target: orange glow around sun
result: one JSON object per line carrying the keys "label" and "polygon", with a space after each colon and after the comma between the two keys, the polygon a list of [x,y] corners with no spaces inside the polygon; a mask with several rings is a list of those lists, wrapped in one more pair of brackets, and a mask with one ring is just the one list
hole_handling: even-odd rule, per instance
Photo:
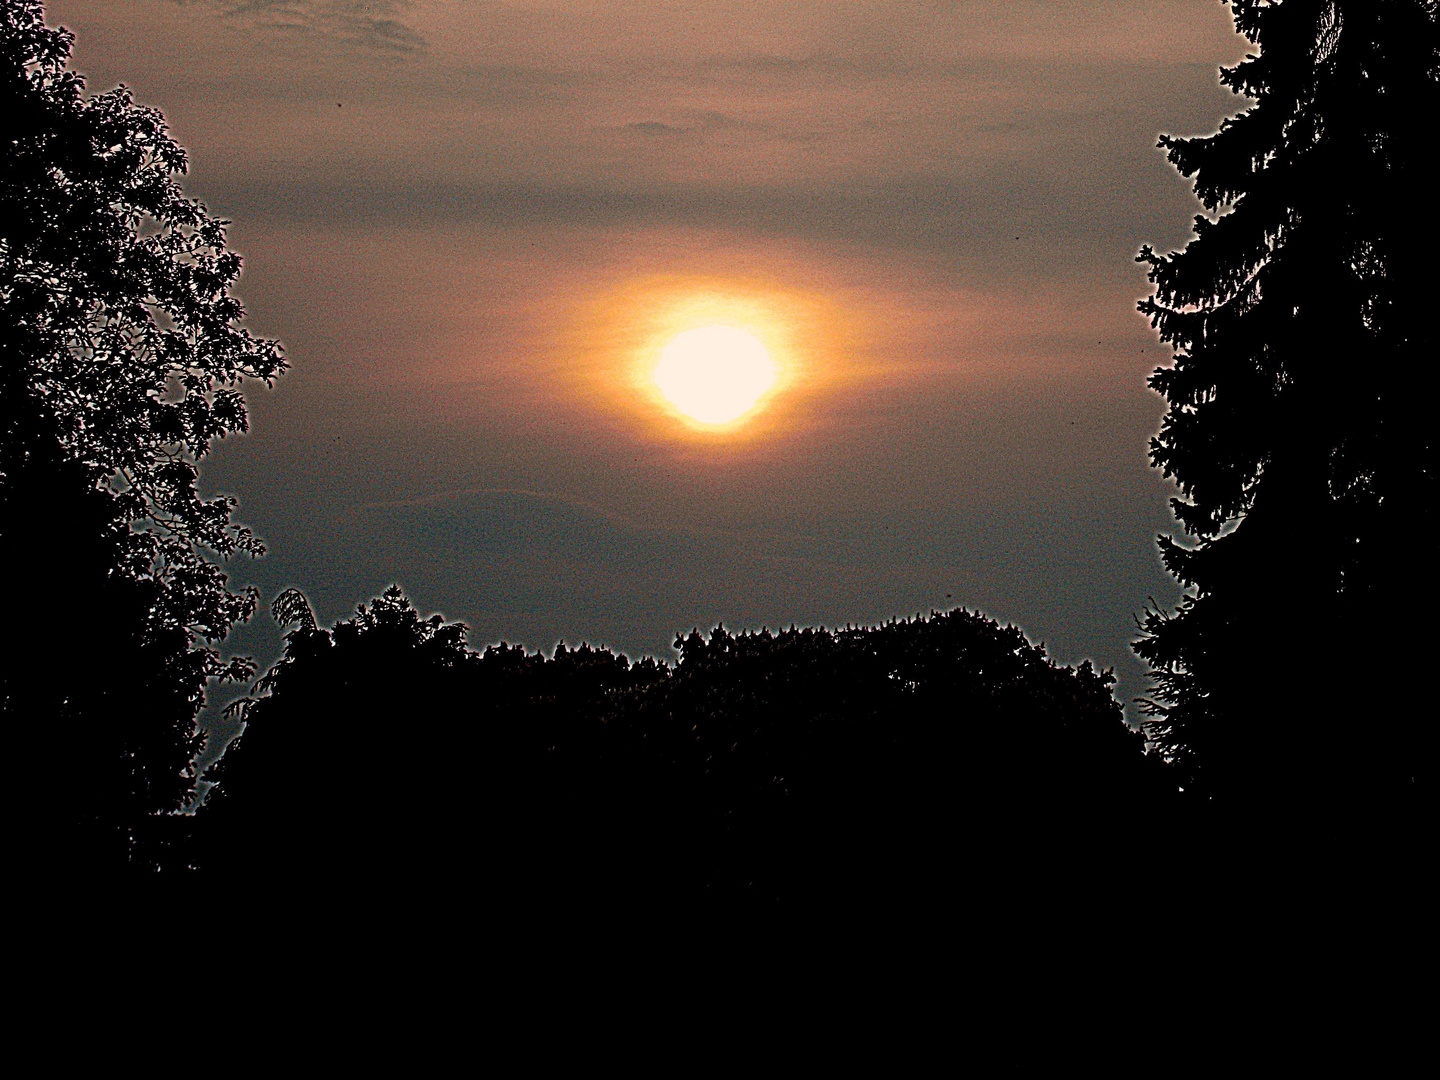
{"label": "orange glow around sun", "polygon": [[584,379],[581,384],[592,401],[627,417],[658,437],[710,443],[749,442],[795,428],[801,404],[834,378],[843,349],[837,347],[836,318],[824,298],[743,278],[657,275],[632,281],[586,305],[574,329]]}
{"label": "orange glow around sun", "polygon": [[[668,235],[632,238],[628,250],[597,252],[582,280],[564,284],[549,306],[564,311],[544,360],[529,369],[584,431],[596,422],[644,443],[669,444],[683,454],[721,455],[718,461],[769,453],[835,422],[835,416],[886,383],[888,368],[879,344],[890,312],[876,309],[874,292],[868,281],[858,285],[807,253],[696,244]],[[685,269],[661,269],[664,262],[689,263]]]}
{"label": "orange glow around sun", "polygon": [[760,297],[701,290],[685,295],[665,290],[653,298],[651,310],[643,315],[643,332],[631,347],[628,381],[640,407],[656,410],[692,433],[734,434],[774,407],[777,398],[797,381],[801,365],[794,346],[795,330],[781,315],[776,304]]}

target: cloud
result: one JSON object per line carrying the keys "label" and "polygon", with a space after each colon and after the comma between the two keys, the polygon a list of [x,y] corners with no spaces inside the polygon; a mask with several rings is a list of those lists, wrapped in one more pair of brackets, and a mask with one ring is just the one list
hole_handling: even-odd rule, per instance
{"label": "cloud", "polygon": [[[401,55],[422,51],[427,43],[401,16],[413,6],[411,0],[201,0],[226,18],[268,32],[305,38],[319,38],[382,54]],[[192,0],[177,0],[183,4]]]}
{"label": "cloud", "polygon": [[660,136],[684,133],[687,129],[655,121],[643,121],[624,125],[623,130],[645,136]]}
{"label": "cloud", "polygon": [[[618,129],[626,133],[649,137],[664,137],[716,133],[749,133],[767,135],[776,135],[772,125],[745,121],[721,112],[710,110],[687,110],[681,117],[681,123],[667,123],[655,120],[647,120],[624,124]],[[780,133],[777,137],[792,141],[803,136],[789,136]]]}
{"label": "cloud", "polygon": [[505,228],[532,227],[630,228],[655,226],[735,231],[824,242],[841,241],[859,245],[858,250],[903,250],[1049,262],[1060,247],[1073,259],[1125,260],[1141,242],[1174,243],[1184,239],[1184,218],[1177,226],[1173,209],[1155,190],[1166,178],[1155,165],[1148,173],[1133,168],[1128,188],[1111,172],[1091,177],[1055,176],[1033,168],[994,166],[974,176],[901,177],[894,180],[779,184],[722,182],[575,184],[389,182],[349,183],[328,176],[298,183],[231,184],[223,191],[194,190],[227,217],[246,221],[325,222],[332,226],[360,224],[452,226],[466,222]]}
{"label": "cloud", "polygon": [[545,559],[577,564],[604,564],[619,572],[682,560],[686,549],[682,539],[626,521],[587,500],[545,492],[510,488],[472,488],[441,492],[419,498],[372,503],[356,509],[375,532],[437,551],[461,556],[477,567],[487,559],[512,558],[530,552],[544,553]]}

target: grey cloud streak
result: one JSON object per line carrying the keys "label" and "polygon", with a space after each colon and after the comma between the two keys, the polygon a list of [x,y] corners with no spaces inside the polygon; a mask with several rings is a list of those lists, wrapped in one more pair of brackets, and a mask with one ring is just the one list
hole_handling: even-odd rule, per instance
{"label": "grey cloud streak", "polygon": [[221,16],[238,24],[269,33],[305,39],[321,39],[382,53],[407,54],[423,51],[427,42],[401,17],[415,6],[410,0],[173,0],[183,6],[199,4],[213,9]]}
{"label": "grey cloud streak", "polygon": [[768,186],[684,184],[634,186],[501,184],[325,185],[271,185],[217,190],[209,201],[227,217],[255,222],[284,220],[342,227],[364,224],[410,225],[473,222],[506,227],[560,225],[599,228],[666,225],[746,231],[800,239],[853,242],[874,249],[943,253],[989,261],[1033,261],[1041,270],[1059,249],[1085,261],[1128,254],[1142,242],[1174,243],[1184,231],[1165,211],[1109,177],[1061,178],[1018,170],[983,178],[904,178],[891,181]]}

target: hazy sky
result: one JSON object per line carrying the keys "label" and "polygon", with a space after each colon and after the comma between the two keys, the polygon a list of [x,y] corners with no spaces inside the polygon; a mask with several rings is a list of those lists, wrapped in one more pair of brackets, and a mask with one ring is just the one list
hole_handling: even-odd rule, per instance
{"label": "hazy sky", "polygon": [[[297,584],[329,621],[398,580],[422,607],[468,622],[476,645],[502,638],[548,649],[561,637],[665,656],[675,631],[695,626],[865,622],[959,603],[1016,623],[1062,658],[1117,665],[1127,698],[1143,686],[1127,645],[1146,596],[1173,600],[1152,536],[1168,526],[1167,491],[1144,457],[1161,408],[1143,380],[1163,354],[1133,304],[1147,289],[1135,249],[1183,243],[1195,205],[1153,145],[1159,132],[1208,132],[1238,103],[1219,87],[1215,69],[1246,51],[1216,0],[654,3],[302,0],[50,0],[49,17],[76,32],[75,63],[97,91],[122,81],[163,112],[192,157],[188,189],[227,219],[247,266],[240,287],[255,330],[282,339],[294,368],[272,393],[252,393],[252,434],[224,444],[203,470],[207,488],[235,492],[272,554],[235,572],[265,592]],[[785,382],[753,421],[730,433],[696,432],[659,406],[638,376],[656,341],[705,306],[763,327],[778,349]],[[261,657],[273,657],[277,631],[263,616],[238,639]]]}

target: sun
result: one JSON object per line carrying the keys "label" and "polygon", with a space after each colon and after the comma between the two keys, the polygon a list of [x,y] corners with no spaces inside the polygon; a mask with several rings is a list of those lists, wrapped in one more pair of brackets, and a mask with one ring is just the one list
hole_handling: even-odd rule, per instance
{"label": "sun", "polygon": [[697,327],[677,334],[663,350],[653,373],[653,380],[665,398],[684,416],[707,425],[725,425],[739,419],[752,410],[777,380],[777,367],[765,346],[753,333],[737,327],[717,324]]}

